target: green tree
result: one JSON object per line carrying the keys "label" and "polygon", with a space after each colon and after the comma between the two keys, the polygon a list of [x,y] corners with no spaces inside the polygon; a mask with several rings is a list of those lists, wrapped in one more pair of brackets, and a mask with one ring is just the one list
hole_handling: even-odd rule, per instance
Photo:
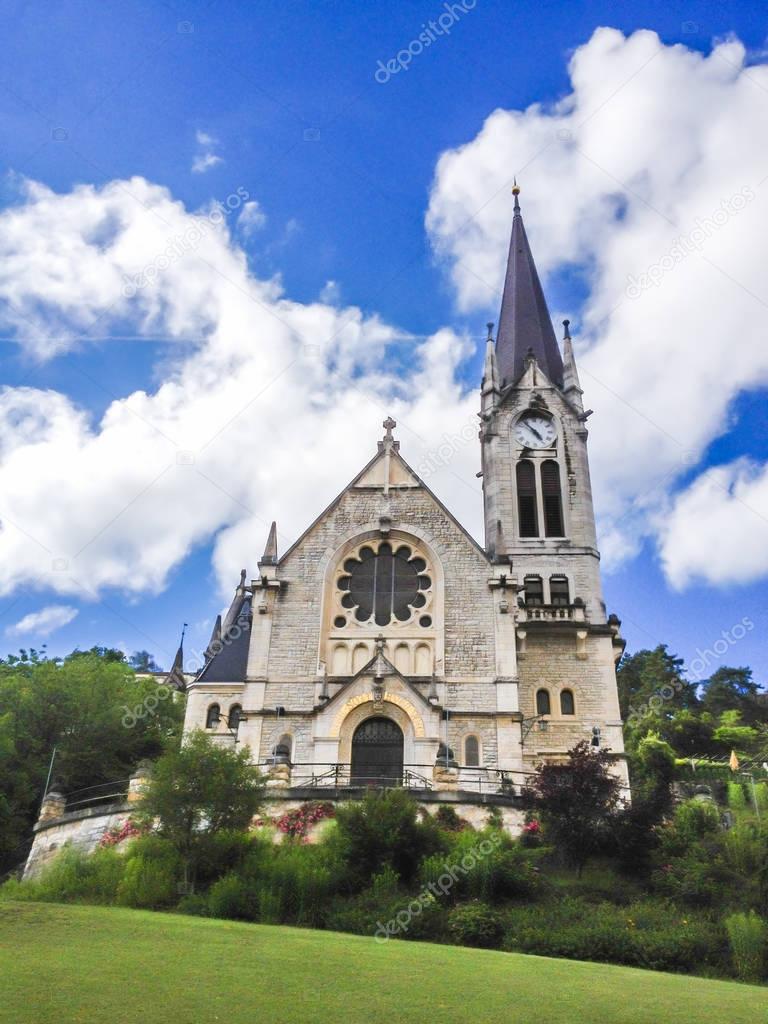
{"label": "green tree", "polygon": [[714,730],[714,740],[724,748],[728,750],[737,750],[741,752],[748,752],[753,749],[760,734],[758,729],[743,724],[741,718],[741,712],[737,710],[728,710],[721,713],[719,725]]}
{"label": "green tree", "polygon": [[135,672],[110,649],[98,649],[87,652],[77,651],[63,659],[50,659],[33,650],[0,661],[0,873],[22,861],[31,838],[31,829],[38,812],[54,750],[53,778],[64,792],[126,778],[140,759],[158,756],[168,738],[180,734],[184,706],[178,696],[161,688],[151,679],[137,679]]}
{"label": "green tree", "polygon": [[702,684],[702,709],[710,713],[716,718],[726,712],[735,710],[740,712],[746,725],[751,725],[760,722],[765,722],[767,717],[765,707],[758,702],[759,688],[753,679],[751,669],[744,667],[737,668],[722,666],[715,671],[710,678]]}
{"label": "green tree", "polygon": [[129,664],[138,672],[161,672],[160,667],[155,660],[153,655],[144,649],[133,653],[129,659]]}
{"label": "green tree", "polygon": [[676,709],[697,707],[698,703],[695,685],[684,678],[683,660],[669,653],[667,646],[662,644],[651,650],[642,650],[623,658],[617,672],[620,706],[623,719],[630,722],[647,718],[661,720],[671,717]]}
{"label": "green tree", "polygon": [[602,749],[594,751],[586,741],[582,741],[568,752],[568,760],[564,763],[547,763],[540,765],[523,796],[530,808],[535,810],[543,820],[547,840],[551,841],[566,861],[575,867],[579,877],[587,860],[608,843],[613,830],[621,793],[620,781],[611,772],[614,760],[609,751]]}
{"label": "green tree", "polygon": [[185,866],[185,880],[193,885],[198,866],[214,835],[223,831],[246,830],[264,800],[265,781],[257,767],[251,763],[249,751],[244,749],[236,752],[219,744],[198,729],[188,736],[181,747],[168,749],[155,763],[150,781],[137,808],[139,817],[169,840],[178,852]]}

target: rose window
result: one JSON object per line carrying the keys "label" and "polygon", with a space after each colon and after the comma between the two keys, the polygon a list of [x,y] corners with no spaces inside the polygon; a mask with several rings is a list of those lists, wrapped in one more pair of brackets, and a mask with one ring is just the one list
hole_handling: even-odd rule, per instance
{"label": "rose window", "polygon": [[[386,540],[375,549],[368,545],[362,547],[356,555],[345,560],[342,575],[337,582],[343,608],[353,613],[358,623],[374,623],[379,626],[386,626],[393,621],[406,622],[427,603],[426,591],[430,590],[432,582],[426,571],[426,561],[405,544],[395,548]],[[427,625],[426,617],[422,617],[422,624]]]}

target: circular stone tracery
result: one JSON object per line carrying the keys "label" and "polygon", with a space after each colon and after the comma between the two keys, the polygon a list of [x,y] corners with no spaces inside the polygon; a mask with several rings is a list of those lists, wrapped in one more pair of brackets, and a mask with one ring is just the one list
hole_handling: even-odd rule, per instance
{"label": "circular stone tracery", "polygon": [[361,623],[375,622],[377,626],[386,626],[394,619],[406,623],[416,610],[423,608],[426,604],[425,592],[431,588],[432,582],[426,571],[426,561],[405,544],[395,548],[386,540],[375,549],[369,545],[364,545],[355,556],[345,560],[343,568],[345,574],[339,578],[337,585],[342,594],[341,607],[354,612],[355,619]]}

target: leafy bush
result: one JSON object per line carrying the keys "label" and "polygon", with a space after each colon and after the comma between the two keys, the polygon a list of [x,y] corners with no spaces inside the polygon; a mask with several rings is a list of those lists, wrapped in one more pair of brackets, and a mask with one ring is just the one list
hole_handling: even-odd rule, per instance
{"label": "leafy bush", "polygon": [[444,830],[450,832],[460,832],[466,830],[472,830],[471,824],[465,819],[460,816],[452,806],[445,804],[441,804],[438,809],[435,815],[435,820],[439,827]]}
{"label": "leafy bush", "polygon": [[117,889],[116,902],[124,906],[147,909],[158,909],[168,907],[174,904],[178,897],[178,873],[176,861],[139,855],[131,858],[126,861],[122,878]]}
{"label": "leafy bush", "polygon": [[212,885],[208,895],[208,910],[214,916],[259,921],[266,923],[290,923],[322,928],[330,901],[339,886],[339,866],[323,847],[291,844],[275,845],[268,840],[254,839],[239,868],[227,874]]}
{"label": "leafy bush", "polygon": [[392,790],[384,793],[370,793],[361,801],[338,807],[336,812],[337,828],[329,837],[325,849],[331,849],[345,865],[345,881],[350,891],[360,891],[368,886],[373,875],[388,864],[402,881],[408,883],[416,877],[421,859],[447,846],[445,835],[428,815],[419,822],[416,801],[404,790]]}
{"label": "leafy bush", "polygon": [[238,870],[251,852],[256,841],[249,832],[234,830],[222,830],[213,834],[199,837],[196,884],[204,889],[229,872]]}
{"label": "leafy bush", "polygon": [[258,889],[252,886],[243,878],[232,873],[223,877],[213,884],[208,894],[207,903],[208,911],[212,916],[226,918],[246,920],[255,920],[259,919]]}
{"label": "leafy bush", "polygon": [[768,909],[768,829],[755,820],[745,819],[728,832],[720,829],[716,810],[708,804],[692,803],[681,806],[672,824],[660,830],[659,865],[653,876],[654,887],[661,893],[687,905],[719,908],[723,911]]}
{"label": "leafy bush", "polygon": [[59,902],[78,902],[100,904],[110,904],[115,902],[117,890],[124,871],[124,859],[112,849],[100,849],[88,855],[69,847],[64,847],[51,863],[43,869],[37,878],[21,882],[9,882],[2,888],[5,898],[34,901]]}
{"label": "leafy bush", "polygon": [[533,895],[540,889],[541,882],[533,867],[533,855],[503,832],[487,829],[482,832],[463,832],[455,835],[448,852],[429,856],[422,861],[420,872],[421,883],[433,891],[436,887],[451,901],[473,898],[491,902]]}
{"label": "leafy bush", "polygon": [[447,912],[445,907],[432,894],[423,894],[418,897],[395,893],[385,894],[370,888],[353,896],[336,898],[331,904],[326,919],[326,927],[331,930],[348,932],[375,937],[379,942],[391,938],[425,941],[445,941]]}
{"label": "leafy bush", "polygon": [[747,806],[747,801],[743,785],[739,782],[728,782],[727,787],[727,799],[729,808],[734,811],[738,812],[746,810]]}
{"label": "leafy bush", "polygon": [[184,896],[179,902],[176,908],[178,913],[194,916],[208,916],[210,912],[207,896],[197,893],[192,893]]}
{"label": "leafy bush", "polygon": [[485,948],[499,948],[504,934],[504,923],[500,914],[485,903],[475,900],[455,908],[448,915],[448,932],[456,944]]}
{"label": "leafy bush", "polygon": [[645,900],[623,908],[608,903],[589,904],[579,898],[568,897],[532,907],[513,908],[508,913],[508,925],[504,945],[504,949],[551,956],[620,963],[658,970],[699,972],[703,969],[723,968],[725,961],[725,935],[707,917],[679,913],[668,904]]}
{"label": "leafy bush", "polygon": [[736,913],[726,918],[724,923],[729,939],[734,967],[739,978],[745,981],[757,982],[764,978],[766,969],[766,949],[768,945],[768,924],[751,910],[749,913]]}

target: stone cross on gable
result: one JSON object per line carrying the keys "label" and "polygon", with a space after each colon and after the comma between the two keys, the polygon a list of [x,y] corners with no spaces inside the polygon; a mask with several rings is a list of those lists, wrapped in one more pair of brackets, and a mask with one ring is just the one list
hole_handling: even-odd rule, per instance
{"label": "stone cross on gable", "polygon": [[394,439],[392,431],[397,425],[396,421],[389,415],[382,424],[386,431],[384,438],[385,441],[393,441]]}

